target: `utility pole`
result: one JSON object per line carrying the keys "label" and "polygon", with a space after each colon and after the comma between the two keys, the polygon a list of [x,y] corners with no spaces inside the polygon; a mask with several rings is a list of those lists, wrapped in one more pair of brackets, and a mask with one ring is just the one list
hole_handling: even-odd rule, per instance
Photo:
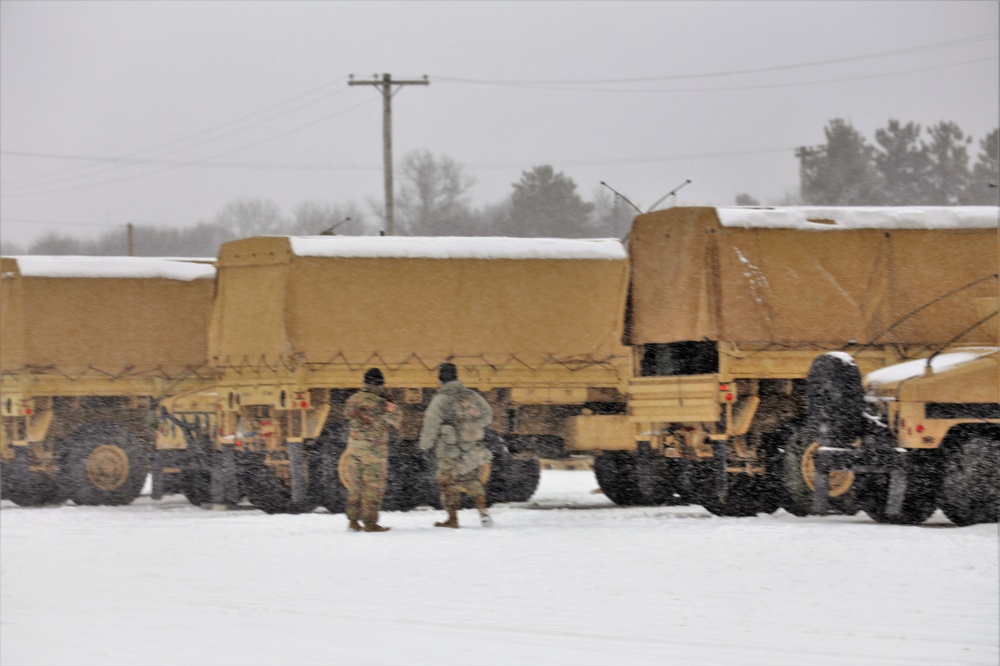
{"label": "utility pole", "polygon": [[394,93],[392,86],[415,85],[430,85],[426,75],[422,80],[392,80],[391,74],[383,74],[381,80],[375,74],[372,81],[355,81],[352,74],[347,85],[370,85],[378,87],[383,97],[383,157],[384,161],[386,233],[391,237],[394,233],[394,206],[393,183],[393,171],[391,137],[391,99]]}
{"label": "utility pole", "polygon": [[134,256],[134,226],[131,222],[126,224],[127,236],[127,250],[128,256]]}

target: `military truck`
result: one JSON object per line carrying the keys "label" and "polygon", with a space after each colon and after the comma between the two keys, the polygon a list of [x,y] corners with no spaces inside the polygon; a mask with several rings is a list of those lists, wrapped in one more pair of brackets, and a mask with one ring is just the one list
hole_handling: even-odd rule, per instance
{"label": "military truck", "polygon": [[[633,350],[627,414],[615,416],[595,445],[595,474],[606,495],[619,504],[695,503],[720,516],[746,516],[783,507],[796,515],[807,515],[812,507],[813,456],[819,445],[806,425],[806,379],[816,354],[829,351],[848,351],[861,373],[929,354],[946,342],[995,343],[983,328],[963,332],[970,318],[971,298],[995,296],[997,289],[997,208],[674,208],[641,216],[635,219],[629,238],[631,273],[623,341]],[[831,509],[852,514],[858,506],[852,477],[843,474],[829,484],[828,503]]]}
{"label": "military truck", "polygon": [[[818,357],[809,372],[809,424],[818,444],[811,483],[814,491],[813,513],[822,514],[828,512],[828,487],[851,478],[858,497],[858,506],[879,523],[920,524],[940,508],[957,526],[997,522],[1000,511],[1000,347],[957,347],[871,372],[863,380],[850,355],[834,353]],[[986,301],[992,311],[980,323],[996,317],[997,297]]]}
{"label": "military truck", "polygon": [[149,472],[154,440],[157,401],[172,393],[190,391],[207,378],[207,334],[215,268],[203,262],[129,257],[49,257],[25,256],[0,258],[0,471],[3,497],[23,506],[54,504],[70,499],[83,505],[118,505],[130,503],[140,492]]}
{"label": "military truck", "polygon": [[539,477],[538,455],[559,457],[577,434],[601,431],[602,423],[624,413],[629,351],[621,344],[622,311],[627,287],[628,263],[622,244],[616,240],[319,236],[250,238],[223,244],[218,259],[218,288],[209,329],[210,364],[218,379],[212,386],[165,400],[157,452],[166,465],[183,470],[185,494],[194,503],[227,504],[245,494],[253,505],[269,512],[304,512],[322,505],[333,512],[343,509],[344,493],[337,466],[346,442],[343,402],[361,386],[363,373],[371,366],[383,370],[390,398],[403,408],[403,426],[391,448],[386,510],[438,502],[429,461],[417,450],[422,414],[438,386],[437,367],[446,360],[457,365],[462,382],[481,391],[495,410],[488,441],[494,455],[487,495],[493,501],[524,501],[535,491]]}

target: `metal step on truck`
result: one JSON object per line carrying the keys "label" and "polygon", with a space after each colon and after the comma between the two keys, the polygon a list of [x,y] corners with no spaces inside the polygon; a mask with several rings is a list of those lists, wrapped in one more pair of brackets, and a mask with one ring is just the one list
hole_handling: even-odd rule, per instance
{"label": "metal step on truck", "polygon": [[[926,357],[948,343],[996,344],[995,330],[967,327],[974,318],[974,300],[997,296],[997,207],[887,208],[674,208],[636,217],[629,236],[630,282],[623,336],[632,353],[626,414],[613,416],[594,437],[570,440],[591,443],[596,477],[605,494],[618,504],[699,504],[720,516],[748,516],[783,508],[798,516],[813,511],[814,456],[819,447],[807,420],[807,377],[815,357],[825,352],[848,352],[862,375],[904,360]],[[827,510],[854,514],[860,507],[853,477],[842,475],[828,485]]]}
{"label": "metal step on truck", "polygon": [[432,475],[433,464],[416,447],[424,410],[438,387],[437,368],[445,360],[457,364],[461,381],[483,393],[495,412],[487,440],[495,456],[487,490],[490,501],[526,501],[539,482],[539,458],[563,457],[578,433],[596,433],[624,412],[629,356],[621,341],[622,314],[628,281],[628,261],[620,241],[523,238],[316,237],[252,237],[224,244],[217,259],[218,283],[209,330],[209,358],[216,380],[209,386],[164,400],[157,455],[159,469],[180,469],[184,491],[194,504],[228,505],[246,498],[256,507],[271,513],[308,512],[321,505],[334,512],[342,511],[345,493],[337,468],[347,437],[343,412],[345,400],[361,386],[363,373],[371,366],[383,370],[390,398],[403,409],[403,426],[391,445],[385,510],[405,509],[439,502]]}
{"label": "metal step on truck", "polygon": [[127,257],[54,257],[26,256],[0,258],[0,480],[3,497],[23,506],[57,505],[68,499],[83,505],[127,505],[140,494],[149,472],[154,446],[158,402],[170,394],[190,391],[207,378],[207,331],[216,269],[207,261]]}

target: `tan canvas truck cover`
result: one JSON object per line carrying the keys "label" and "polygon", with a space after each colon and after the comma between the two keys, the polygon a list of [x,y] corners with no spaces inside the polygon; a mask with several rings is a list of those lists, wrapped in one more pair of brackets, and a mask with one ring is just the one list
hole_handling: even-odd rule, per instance
{"label": "tan canvas truck cover", "polygon": [[3,373],[19,375],[41,373],[72,377],[87,375],[93,377],[143,376],[162,378],[181,376],[206,363],[208,323],[214,286],[214,266],[181,260],[131,257],[28,257],[2,258],[0,346]]}
{"label": "tan canvas truck cover", "polygon": [[557,362],[601,362],[625,355],[619,339],[628,268],[624,247],[616,240],[378,237],[261,237],[226,243],[218,259],[219,291],[210,332],[211,358],[222,366],[277,364],[281,362],[423,364],[431,368],[447,358],[478,358],[495,366]]}
{"label": "tan canvas truck cover", "polygon": [[[998,207],[837,208],[675,208],[637,217],[629,241],[632,270],[626,342],[632,345],[702,340],[729,341],[746,348],[780,345],[834,349],[853,341],[862,344],[878,339],[878,343],[945,344],[977,320],[975,300],[998,297]],[[959,342],[996,344],[996,326],[986,325],[960,337]],[[940,297],[939,301],[914,315],[917,310]]]}

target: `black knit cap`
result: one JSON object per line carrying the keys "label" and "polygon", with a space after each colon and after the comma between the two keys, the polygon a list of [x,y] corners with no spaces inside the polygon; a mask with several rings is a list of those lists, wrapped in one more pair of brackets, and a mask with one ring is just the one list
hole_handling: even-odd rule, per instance
{"label": "black knit cap", "polygon": [[445,383],[456,380],[458,378],[457,367],[453,364],[448,362],[440,364],[438,376],[441,383]]}
{"label": "black knit cap", "polygon": [[377,386],[384,386],[384,379],[383,374],[379,368],[371,368],[364,374],[364,383],[368,385]]}

